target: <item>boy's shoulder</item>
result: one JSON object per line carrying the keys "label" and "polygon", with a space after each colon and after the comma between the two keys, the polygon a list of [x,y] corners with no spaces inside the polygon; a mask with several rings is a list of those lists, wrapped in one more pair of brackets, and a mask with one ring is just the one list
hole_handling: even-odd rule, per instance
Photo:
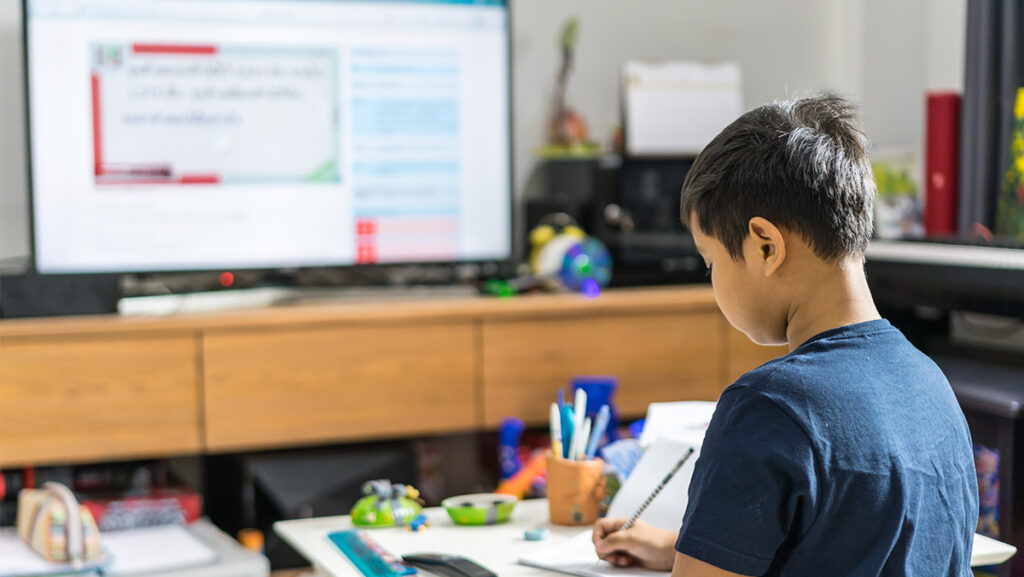
{"label": "boy's shoulder", "polygon": [[911,421],[924,413],[958,422],[962,417],[948,380],[935,363],[915,347],[895,327],[880,319],[827,331],[811,339],[789,354],[764,364],[744,375],[723,391],[719,401],[725,415],[742,415],[758,413],[774,413],[794,422],[812,438],[835,438],[839,434],[877,425],[880,431],[886,429],[885,423]]}
{"label": "boy's shoulder", "polygon": [[788,354],[768,362],[743,375],[723,392],[723,397],[730,396],[735,399],[751,396],[764,396],[777,401],[800,403],[835,400],[868,388],[875,393],[883,391],[886,383],[911,386],[921,383],[947,383],[941,371],[932,361],[909,342],[901,332],[883,318],[836,328],[817,335]]}
{"label": "boy's shoulder", "polygon": [[786,377],[797,376],[820,371],[833,374],[844,364],[851,363],[861,366],[883,363],[911,352],[916,356],[925,357],[902,334],[884,318],[834,328],[820,333],[787,354],[769,361],[741,376],[732,386],[758,388],[777,381],[789,381]]}

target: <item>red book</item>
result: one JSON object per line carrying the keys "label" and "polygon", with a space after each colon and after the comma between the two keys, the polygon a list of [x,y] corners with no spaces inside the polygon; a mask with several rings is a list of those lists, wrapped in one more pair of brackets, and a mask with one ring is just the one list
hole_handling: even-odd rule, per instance
{"label": "red book", "polygon": [[928,93],[926,102],[925,175],[925,193],[924,224],[926,235],[950,235],[957,233],[958,175],[960,148],[960,121],[961,97],[958,93],[946,92]]}
{"label": "red book", "polygon": [[150,490],[144,495],[106,497],[100,496],[89,497],[84,495],[81,501],[83,506],[89,509],[101,531],[116,530],[176,523],[191,523],[202,515],[202,501],[197,492],[184,488],[159,488]]}

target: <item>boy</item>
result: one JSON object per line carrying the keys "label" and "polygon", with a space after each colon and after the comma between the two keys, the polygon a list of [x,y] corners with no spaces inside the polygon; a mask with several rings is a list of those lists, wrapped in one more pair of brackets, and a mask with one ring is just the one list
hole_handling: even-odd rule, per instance
{"label": "boy", "polygon": [[597,554],[614,564],[673,570],[673,577],[714,575],[889,576],[968,576],[973,534],[977,523],[978,499],[970,433],[949,385],[940,370],[876,312],[865,277],[863,256],[872,228],[873,182],[865,136],[855,122],[852,106],[838,96],[826,95],[764,106],[747,113],[722,131],[695,160],[682,191],[682,214],[709,269],[717,303],[730,323],[758,344],[788,344],[791,352],[746,374],[722,393],[693,474],[687,508],[678,534],[640,523],[621,533],[622,519],[601,519],[594,529]]}

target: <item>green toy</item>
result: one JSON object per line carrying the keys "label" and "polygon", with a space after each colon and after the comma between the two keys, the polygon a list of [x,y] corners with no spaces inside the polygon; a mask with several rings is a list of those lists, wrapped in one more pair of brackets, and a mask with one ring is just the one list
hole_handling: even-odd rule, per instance
{"label": "green toy", "polygon": [[405,526],[418,517],[423,512],[422,502],[419,498],[419,491],[409,485],[393,484],[387,479],[367,481],[362,488],[363,494],[368,495],[359,500],[351,510],[351,518],[354,526],[367,528]]}

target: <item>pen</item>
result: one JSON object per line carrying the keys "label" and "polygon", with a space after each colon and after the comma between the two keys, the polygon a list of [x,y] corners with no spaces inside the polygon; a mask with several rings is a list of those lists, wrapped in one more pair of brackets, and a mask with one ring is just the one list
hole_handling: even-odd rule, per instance
{"label": "pen", "polygon": [[593,459],[596,454],[597,449],[610,419],[610,409],[607,404],[603,404],[596,418],[586,451],[585,456],[587,460]]}
{"label": "pen", "polygon": [[560,416],[557,403],[553,402],[550,408],[550,428],[552,453],[558,455],[562,454],[561,416]]}
{"label": "pen", "polygon": [[648,498],[642,503],[638,509],[618,531],[625,531],[632,527],[636,521],[676,473],[685,463],[694,452],[694,448],[691,446],[687,452],[666,475],[663,479],[654,489]]}
{"label": "pen", "polygon": [[576,444],[575,460],[585,460],[585,450],[590,436],[592,425],[592,420],[588,417],[584,421],[582,432],[579,436],[579,440]]}
{"label": "pen", "polygon": [[581,435],[586,413],[586,407],[587,395],[586,391],[581,388],[577,388],[575,394],[575,414],[573,446],[573,450],[568,457],[572,460],[576,460],[578,452],[581,452],[587,440]]}

